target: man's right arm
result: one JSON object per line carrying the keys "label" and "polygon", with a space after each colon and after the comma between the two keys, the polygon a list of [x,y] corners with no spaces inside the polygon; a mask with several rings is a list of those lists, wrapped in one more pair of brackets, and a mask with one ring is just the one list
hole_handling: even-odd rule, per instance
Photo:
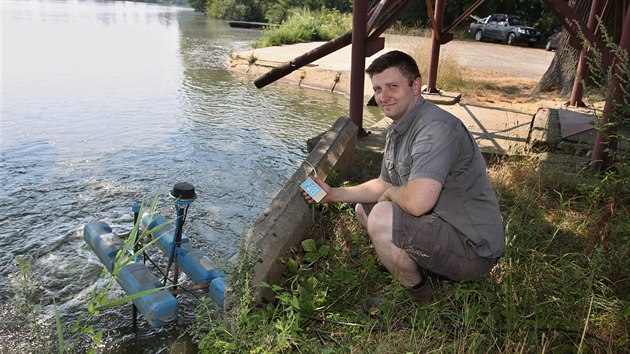
{"label": "man's right arm", "polygon": [[322,187],[327,194],[319,203],[339,202],[362,203],[376,203],[385,191],[392,186],[392,185],[379,178],[376,178],[355,186],[332,188],[320,179],[314,178],[317,183]]}

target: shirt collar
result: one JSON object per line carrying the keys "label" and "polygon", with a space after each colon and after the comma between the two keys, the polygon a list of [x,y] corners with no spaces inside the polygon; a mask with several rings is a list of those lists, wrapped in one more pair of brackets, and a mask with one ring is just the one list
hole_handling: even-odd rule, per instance
{"label": "shirt collar", "polygon": [[422,107],[426,101],[421,95],[418,100],[412,109],[408,111],[402,119],[397,123],[393,124],[393,129],[397,133],[401,135],[405,133],[405,132],[415,119],[417,116],[417,114]]}

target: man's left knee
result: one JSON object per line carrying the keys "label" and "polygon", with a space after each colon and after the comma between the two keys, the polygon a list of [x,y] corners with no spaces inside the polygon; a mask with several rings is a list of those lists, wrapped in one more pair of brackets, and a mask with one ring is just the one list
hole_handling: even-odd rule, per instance
{"label": "man's left knee", "polygon": [[368,218],[362,204],[361,203],[357,203],[355,207],[355,214],[357,218],[358,221],[362,226],[367,227],[367,218]]}
{"label": "man's left knee", "polygon": [[368,232],[371,236],[374,234],[380,234],[384,232],[391,234],[392,226],[392,215],[393,215],[391,202],[378,202],[372,209],[367,220],[367,224]]}

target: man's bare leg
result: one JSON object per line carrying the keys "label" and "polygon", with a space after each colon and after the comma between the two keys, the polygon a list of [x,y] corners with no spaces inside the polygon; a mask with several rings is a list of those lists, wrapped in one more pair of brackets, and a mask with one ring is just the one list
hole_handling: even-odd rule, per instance
{"label": "man's bare leg", "polygon": [[401,284],[408,287],[415,286],[421,282],[422,276],[416,264],[407,253],[406,251],[393,244],[393,228],[392,224],[393,214],[392,203],[385,201],[376,204],[367,218],[362,207],[357,207],[357,216],[358,220],[362,225],[367,226],[369,236],[382,263]]}

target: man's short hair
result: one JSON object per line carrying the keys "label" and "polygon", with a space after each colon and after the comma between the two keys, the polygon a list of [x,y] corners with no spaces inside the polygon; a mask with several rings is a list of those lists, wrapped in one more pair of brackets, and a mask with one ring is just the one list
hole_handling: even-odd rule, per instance
{"label": "man's short hair", "polygon": [[414,59],[409,55],[403,52],[395,50],[396,51],[391,51],[382,55],[373,61],[366,70],[366,72],[371,79],[373,75],[382,72],[391,67],[398,67],[403,76],[408,79],[410,86],[415,79],[421,77],[419,69]]}

